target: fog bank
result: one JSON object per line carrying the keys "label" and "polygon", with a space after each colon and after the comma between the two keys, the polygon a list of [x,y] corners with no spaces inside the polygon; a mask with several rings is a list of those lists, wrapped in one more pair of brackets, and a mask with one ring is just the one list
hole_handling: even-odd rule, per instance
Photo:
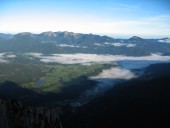
{"label": "fog bank", "polygon": [[84,54],[80,53],[74,54],[53,54],[45,56],[40,53],[30,53],[28,54],[32,56],[40,59],[40,61],[47,63],[53,63],[70,64],[82,64],[95,63],[93,62],[100,63],[106,63],[118,61],[129,60],[140,60],[157,61],[170,61],[170,56],[162,56],[158,54],[152,54],[149,56],[145,56],[137,57],[131,56],[117,55],[113,55],[95,54]]}
{"label": "fog bank", "polygon": [[102,71],[99,75],[91,77],[90,78],[95,80],[106,79],[122,79],[127,80],[138,77],[134,74],[134,73],[129,70],[125,69],[122,69],[118,67],[114,67],[116,68],[107,69]]}

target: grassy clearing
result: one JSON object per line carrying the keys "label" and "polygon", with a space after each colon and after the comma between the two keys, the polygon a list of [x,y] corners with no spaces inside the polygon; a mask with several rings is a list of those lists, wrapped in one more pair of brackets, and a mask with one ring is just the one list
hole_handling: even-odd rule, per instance
{"label": "grassy clearing", "polygon": [[[12,64],[9,63],[5,64],[0,64],[0,72],[1,70],[0,78],[0,82],[7,80],[15,82],[23,87],[32,89],[39,92],[60,92],[61,88],[64,87],[75,84],[80,83],[86,80],[87,80],[88,75],[89,76],[95,75],[99,73],[104,69],[109,68],[113,66],[113,64],[100,64],[84,65],[80,65],[76,64],[72,65],[54,64],[49,65],[33,64]],[[37,82],[42,79],[43,79],[44,82],[37,88],[36,86]]]}
{"label": "grassy clearing", "polygon": [[85,76],[86,77],[98,74],[99,73],[105,68],[108,68],[112,66],[110,65],[97,64],[89,65],[61,65],[57,64],[59,65],[48,65],[47,68],[48,70],[46,74],[43,79],[45,80],[45,82],[41,87],[42,90],[46,92],[52,92],[50,91],[59,92],[62,87],[68,86],[74,84],[78,82],[80,83],[84,81],[82,80],[85,80]]}

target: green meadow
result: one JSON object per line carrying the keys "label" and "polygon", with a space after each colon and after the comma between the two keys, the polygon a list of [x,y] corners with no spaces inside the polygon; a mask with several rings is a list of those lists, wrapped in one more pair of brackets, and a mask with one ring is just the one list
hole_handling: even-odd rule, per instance
{"label": "green meadow", "polygon": [[0,72],[1,70],[0,78],[0,82],[7,81],[12,81],[18,84],[24,88],[28,88],[33,90],[37,92],[53,92],[57,93],[61,91],[62,87],[65,87],[79,83],[80,84],[88,79],[88,77],[96,75],[100,73],[104,69],[110,68],[111,67],[115,65],[113,64],[105,64],[95,63],[90,65],[70,64],[72,65],[66,64],[32,64],[28,63],[28,64],[23,63],[19,64],[15,63],[16,64],[6,63],[0,63]]}

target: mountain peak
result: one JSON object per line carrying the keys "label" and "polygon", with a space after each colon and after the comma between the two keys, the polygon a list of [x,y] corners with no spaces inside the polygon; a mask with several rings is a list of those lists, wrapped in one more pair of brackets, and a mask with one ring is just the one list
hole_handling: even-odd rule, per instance
{"label": "mountain peak", "polygon": [[53,32],[51,31],[48,31],[41,33],[45,36],[51,36],[49,37],[54,36],[55,36],[57,35]]}
{"label": "mountain peak", "polygon": [[134,37],[129,38],[129,40],[140,40],[143,39],[137,36],[132,36]]}
{"label": "mountain peak", "polygon": [[23,33],[19,33],[15,35],[14,34],[14,38],[19,37],[31,37],[32,38],[33,37],[34,39],[35,35],[35,34],[28,32],[21,32]]}
{"label": "mountain peak", "polygon": [[68,36],[72,37],[76,37],[80,35],[79,33],[69,32],[67,31],[62,32],[64,35],[64,37],[68,37]]}
{"label": "mountain peak", "polygon": [[18,33],[17,35],[25,36],[29,35],[27,36],[32,36],[33,34],[29,32],[20,32],[22,33]]}

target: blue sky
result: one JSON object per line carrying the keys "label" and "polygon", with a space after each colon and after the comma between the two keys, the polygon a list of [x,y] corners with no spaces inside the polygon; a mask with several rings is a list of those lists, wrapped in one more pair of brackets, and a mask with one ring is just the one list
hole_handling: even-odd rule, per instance
{"label": "blue sky", "polygon": [[143,37],[150,37],[154,38],[161,37],[170,37],[170,0],[0,0],[0,32],[7,33],[29,32],[38,33],[45,31],[70,31],[84,33],[92,33],[96,34],[107,35],[115,37],[129,37],[135,35]]}

